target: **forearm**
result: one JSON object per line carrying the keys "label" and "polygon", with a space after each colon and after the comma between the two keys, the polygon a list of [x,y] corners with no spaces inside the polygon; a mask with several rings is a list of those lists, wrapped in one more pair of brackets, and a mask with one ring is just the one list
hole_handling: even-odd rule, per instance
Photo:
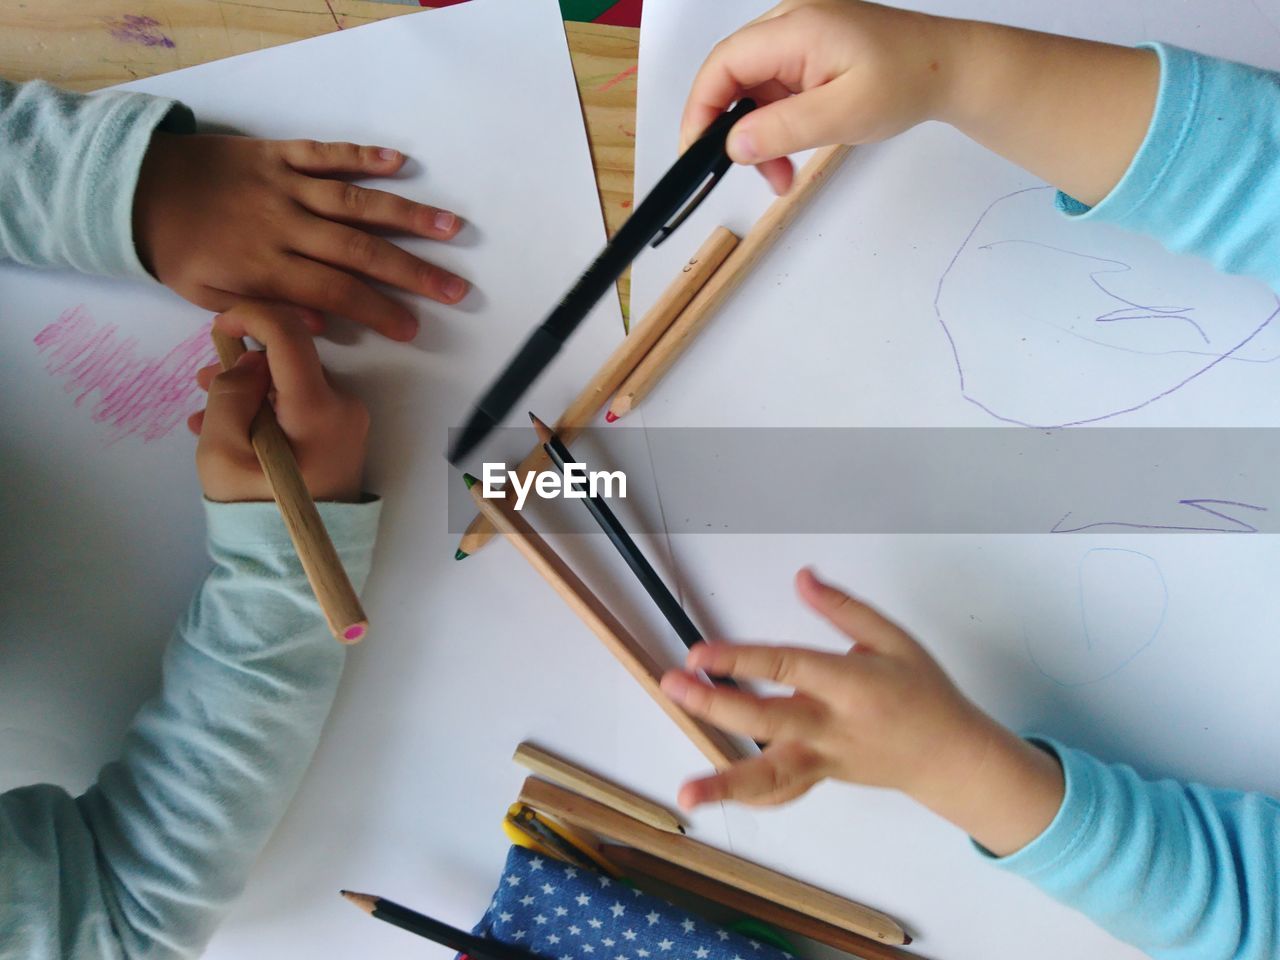
{"label": "forearm", "polygon": [[148,278],[133,246],[133,205],[139,170],[155,129],[189,132],[195,126],[190,112],[176,102],[143,94],[109,91],[88,96],[60,90],[38,80],[18,86],[0,79],[0,258],[40,267],[67,267],[89,273]]}
{"label": "forearm", "polygon": [[1280,803],[1268,797],[1163,780],[1146,782],[1127,766],[1104,764],[1081,752],[1046,742],[1044,746],[1058,755],[1066,778],[1066,792],[1060,809],[1043,833],[1011,856],[995,861],[1003,868],[1023,876],[1060,901],[1084,913],[1101,926],[1159,960],[1211,957],[1226,960],[1273,960],[1280,949]]}
{"label": "forearm", "polygon": [[969,137],[1086,204],[1096,204],[1120,181],[1148,131],[1160,81],[1160,66],[1154,51],[1117,46],[978,22],[940,19],[936,23],[945,71],[944,95],[939,98],[936,118],[954,126]]}
{"label": "forearm", "polygon": [[[128,955],[187,956],[199,951],[246,879],[250,867],[288,805],[310,761],[335,692],[346,652],[329,634],[273,504],[210,504],[211,550],[217,565],[189,610],[166,654],[162,690],[134,719],[121,760],[105,768],[97,783],[78,803],[100,854],[105,905]],[[355,584],[362,584],[368,570],[378,505],[322,505],[322,511]]]}
{"label": "forearm", "polygon": [[976,711],[946,749],[939,752],[926,777],[908,791],[913,798],[965,832],[983,847],[1000,857],[1019,851],[1046,830],[1060,808],[1065,790],[1063,772],[1055,757],[1019,737]]}

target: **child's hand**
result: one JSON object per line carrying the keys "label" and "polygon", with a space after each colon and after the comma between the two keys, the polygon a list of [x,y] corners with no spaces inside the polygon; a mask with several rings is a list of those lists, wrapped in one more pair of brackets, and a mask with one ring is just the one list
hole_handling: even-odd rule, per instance
{"label": "child's hand", "polygon": [[736,162],[756,164],[779,194],[790,188],[794,170],[787,154],[832,143],[858,144],[883,140],[926,120],[945,121],[985,146],[1086,203],[1097,203],[1120,180],[1146,133],[1159,87],[1160,67],[1154,52],[976,22],[936,17],[855,0],[787,0],[716,45],[694,81],[681,124],[682,147],[688,145],[719,113],[745,94],[763,105],[737,122],[728,138],[728,152]]}
{"label": "child's hand", "polygon": [[946,36],[942,26],[953,22],[856,0],[787,0],[719,43],[709,55],[693,83],[681,124],[682,149],[695,139],[712,120],[742,96],[752,96],[761,106],[736,124],[728,139],[728,151],[735,163],[756,164],[779,194],[789,189],[793,169],[787,154],[831,143],[862,143],[886,139],[937,114],[947,86]]}
{"label": "child's hand", "polygon": [[299,310],[283,306],[244,302],[216,318],[215,328],[233,337],[250,336],[265,345],[265,351],[248,350],[230,372],[213,365],[199,371],[198,382],[208,393],[207,409],[193,414],[187,425],[200,437],[195,460],[206,497],[223,502],[272,500],[272,493],[249,440],[251,422],[270,392],[277,420],[289,440],[309,490],[316,501],[356,501],[360,499],[369,417],[361,401],[334,388],[327,377]]}
{"label": "child's hand", "polygon": [[462,221],[453,213],[413,202],[390,193],[356,186],[342,177],[391,175],[401,168],[406,158],[396,151],[370,146],[309,141],[268,141],[236,136],[155,134],[142,166],[134,204],[134,233],[140,259],[158,279],[195,304],[218,312],[245,298],[284,301],[344,316],[399,341],[414,337],[418,324],[407,308],[369,284],[374,280],[448,304],[459,302],[470,287],[466,281],[407,252],[378,235],[382,229],[446,242],[458,233]]}
{"label": "child's hand", "polygon": [[[806,604],[856,643],[845,655],[785,647],[703,644],[688,653],[688,672],[671,671],[662,679],[662,689],[690,713],[731,732],[769,743],[762,753],[713,776],[689,782],[681,790],[678,801],[685,809],[727,799],[762,805],[782,803],[800,796],[826,777],[903,791],[959,826],[998,855],[1015,851],[1042,832],[1059,809],[1063,788],[1061,771],[1052,757],[1003,729],[964,697],[925,650],[905,632],[872,609],[803,570],[796,578],[797,592]],[[766,697],[703,683],[692,671],[741,679],[767,679],[795,688],[792,696]]]}

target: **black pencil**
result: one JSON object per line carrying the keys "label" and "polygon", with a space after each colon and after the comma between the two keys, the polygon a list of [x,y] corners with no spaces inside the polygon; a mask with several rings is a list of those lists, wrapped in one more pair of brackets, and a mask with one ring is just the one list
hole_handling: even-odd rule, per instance
{"label": "black pencil", "polygon": [[341,895],[372,916],[445,946],[476,960],[544,960],[539,955],[506,943],[472,934],[416,912],[389,900],[371,895],[342,890]]}
{"label": "black pencil", "polygon": [[[594,518],[640,581],[642,585],[686,647],[691,648],[704,640],[703,636],[603,498],[586,493],[584,502]],[[529,416],[539,440],[555,466],[563,476],[566,463],[577,463],[568,447],[543,421],[530,412]],[[737,686],[730,678],[711,678],[717,683],[728,686]],[[581,489],[580,483],[574,486]]]}

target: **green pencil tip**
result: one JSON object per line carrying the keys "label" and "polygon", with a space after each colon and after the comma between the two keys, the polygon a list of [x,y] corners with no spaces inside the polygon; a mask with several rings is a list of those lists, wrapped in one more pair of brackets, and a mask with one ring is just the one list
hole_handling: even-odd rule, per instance
{"label": "green pencil tip", "polygon": [[460,548],[455,551],[455,561],[460,561],[465,559],[471,555]]}
{"label": "green pencil tip", "polygon": [[474,487],[475,484],[479,482],[476,477],[468,473],[464,473],[463,478],[465,484],[468,490]]}

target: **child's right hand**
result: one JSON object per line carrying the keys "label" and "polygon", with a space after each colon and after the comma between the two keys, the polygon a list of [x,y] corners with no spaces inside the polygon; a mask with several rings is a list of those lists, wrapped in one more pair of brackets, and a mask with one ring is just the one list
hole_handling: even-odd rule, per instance
{"label": "child's right hand", "polygon": [[787,154],[827,144],[882,141],[940,113],[954,62],[947,54],[955,22],[857,0],[786,0],[716,45],[695,78],[680,125],[682,151],[717,116],[742,96],[752,96],[761,106],[736,124],[728,140],[728,153],[736,163],[757,164],[778,194],[788,190],[793,173]]}
{"label": "child's right hand", "polygon": [[[904,631],[872,609],[804,570],[796,578],[797,593],[807,605],[856,643],[848,653],[836,654],[791,647],[701,644],[689,652],[686,671],[671,671],[662,678],[662,689],[686,711],[728,731],[769,742],[760,756],[738,762],[726,771],[685,784],[678,799],[683,808],[725,800],[766,805],[794,800],[826,777],[900,790],[957,825],[999,856],[1016,851],[1042,832],[1059,809],[1063,794],[1062,772],[1054,758],[999,726],[962,695],[930,655]],[[794,688],[791,696],[767,697],[702,682],[696,671],[712,676],[771,680]]]}
{"label": "child's right hand", "polygon": [[694,81],[681,125],[682,150],[719,114],[744,95],[763,105],[735,123],[726,146],[733,161],[757,165],[778,194],[789,190],[794,170],[787,154],[832,143],[858,144],[886,139],[928,119],[949,123],[971,138],[1087,204],[1098,203],[1122,177],[1147,132],[1160,81],[1160,65],[1154,52],[984,23],[931,16],[857,0],[787,0],[716,45]]}
{"label": "child's right hand", "polygon": [[303,319],[303,312],[290,307],[245,301],[215,319],[214,326],[231,337],[250,336],[264,345],[265,351],[248,350],[231,370],[224,372],[216,365],[199,370],[197,381],[209,393],[206,409],[192,415],[187,426],[200,437],[195,458],[205,496],[216,502],[268,501],[274,498],[250,442],[251,424],[269,394],[279,425],[288,438],[311,496],[316,500],[355,502],[360,500],[369,421],[365,407],[357,398],[334,387],[327,376]]}

